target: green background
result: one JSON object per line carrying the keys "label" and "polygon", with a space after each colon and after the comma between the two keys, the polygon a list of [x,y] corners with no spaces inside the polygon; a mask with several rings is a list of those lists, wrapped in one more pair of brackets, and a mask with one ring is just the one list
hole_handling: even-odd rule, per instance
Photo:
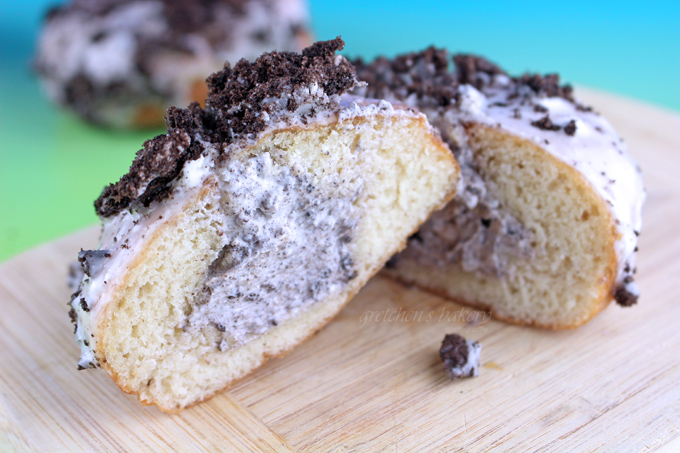
{"label": "green background", "polygon": [[[680,109],[680,2],[594,2],[578,1],[554,3],[538,2],[432,2],[422,5],[412,1],[370,2],[363,1],[325,2],[311,0],[313,26],[318,40],[342,35],[347,44],[344,54],[369,58],[420,49],[432,44],[459,51],[483,54],[513,73],[528,71],[548,72],[559,71],[565,81],[644,100],[672,110]],[[92,203],[105,185],[118,179],[127,169],[143,141],[162,131],[117,132],[94,128],[53,106],[44,98],[30,70],[30,62],[40,21],[49,1],[28,0],[20,2],[4,2],[0,16],[0,261],[28,248],[97,222]]]}

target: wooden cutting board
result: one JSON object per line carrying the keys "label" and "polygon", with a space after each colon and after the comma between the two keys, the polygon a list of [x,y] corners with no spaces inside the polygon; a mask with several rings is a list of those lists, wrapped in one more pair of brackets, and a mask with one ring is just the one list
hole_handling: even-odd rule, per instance
{"label": "wooden cutting board", "polygon": [[[209,401],[173,416],[139,405],[134,397],[122,393],[103,371],[75,371],[78,351],[67,314],[66,266],[80,248],[95,246],[97,226],[26,252],[0,266],[0,450],[147,450],[366,451],[479,451],[493,449],[584,451],[595,449],[631,451],[665,448],[680,451],[680,285],[680,115],[631,101],[581,89],[579,97],[598,107],[624,136],[643,169],[648,192],[639,257],[639,282],[643,295],[638,305],[628,309],[612,306],[579,330],[557,332],[513,326],[488,319],[485,315],[378,276],[371,281],[332,323],[284,358],[273,360],[249,377]],[[441,341],[446,332],[457,332],[483,343],[481,376],[453,383],[445,377],[437,354]]]}

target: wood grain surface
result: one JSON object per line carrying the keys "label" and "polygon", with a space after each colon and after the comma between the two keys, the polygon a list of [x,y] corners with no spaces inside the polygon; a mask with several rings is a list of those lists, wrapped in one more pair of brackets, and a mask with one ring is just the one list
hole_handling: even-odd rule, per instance
{"label": "wood grain surface", "polygon": [[[621,98],[581,89],[577,94],[605,114],[624,137],[644,172],[648,195],[640,244],[638,281],[643,294],[637,306],[625,309],[613,305],[579,330],[557,332],[506,325],[487,316],[379,276],[373,279],[333,322],[286,357],[273,360],[246,379],[207,402],[173,416],[138,404],[134,397],[123,394],[102,371],[76,371],[77,348],[67,314],[66,267],[80,248],[95,245],[98,226],[28,251],[0,266],[0,451],[366,451],[485,451],[495,447],[503,450],[592,451],[643,451],[660,449],[680,451],[680,303],[679,296],[680,258],[680,115]],[[481,375],[477,378],[451,383],[442,371],[437,349],[446,332],[457,332],[483,343]]]}

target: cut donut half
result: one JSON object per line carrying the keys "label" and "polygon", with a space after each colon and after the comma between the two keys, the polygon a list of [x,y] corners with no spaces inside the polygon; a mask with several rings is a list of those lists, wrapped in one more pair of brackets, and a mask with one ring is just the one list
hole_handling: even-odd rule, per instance
{"label": "cut donut half", "polygon": [[284,354],[327,323],[386,261],[406,245],[406,240],[431,214],[454,196],[459,170],[450,151],[420,113],[386,103],[341,95],[356,82],[351,64],[333,53],[343,46],[339,39],[310,47],[301,54],[268,53],[252,65],[244,61],[211,77],[207,109],[170,110],[168,134],[146,143],[127,175],[104,191],[96,205],[105,225],[99,250],[80,252],[85,277],[71,304],[82,353],[80,367],[103,367],[123,390],[137,395],[142,403],[155,405],[171,413],[206,399],[263,364],[267,358]]}
{"label": "cut donut half", "polygon": [[357,61],[358,77],[369,84],[355,88],[355,93],[399,101],[422,110],[451,147],[460,165],[463,183],[455,199],[430,219],[410,240],[407,249],[389,262],[387,274],[452,299],[491,311],[498,319],[550,328],[573,328],[586,323],[613,300],[626,307],[636,303],[639,293],[633,278],[644,191],[640,169],[628,153],[624,143],[606,119],[577,101],[569,85],[560,85],[558,75],[510,77],[497,66],[480,57],[464,55],[454,56],[455,71],[451,71],[448,52],[431,48],[422,52],[400,56],[392,60],[380,57],[370,64]]}

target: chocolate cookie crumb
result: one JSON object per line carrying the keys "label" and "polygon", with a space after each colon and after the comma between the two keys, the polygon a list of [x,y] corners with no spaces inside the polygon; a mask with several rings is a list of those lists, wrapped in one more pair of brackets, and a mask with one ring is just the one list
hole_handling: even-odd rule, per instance
{"label": "chocolate cookie crumb", "polygon": [[634,281],[632,276],[629,275],[624,278],[622,282],[616,289],[614,294],[614,298],[619,305],[625,307],[629,307],[636,304],[638,300],[639,296],[639,289],[637,285]]}
{"label": "chocolate cookie crumb", "polygon": [[[401,55],[391,59],[380,57],[368,64],[359,58],[351,62],[356,66],[358,79],[368,82],[368,86],[355,89],[353,94],[379,99],[396,99],[410,106],[416,106],[421,110],[455,107],[459,102],[458,86],[468,84],[481,91],[493,87],[498,83],[504,84],[510,82],[512,87],[505,100],[492,103],[489,107],[511,106],[513,101],[520,98],[519,105],[532,104],[536,112],[547,113],[548,109],[542,105],[533,103],[530,98],[534,95],[543,98],[560,97],[573,104],[581,111],[593,110],[578,103],[573,99],[573,88],[569,85],[560,85],[560,77],[556,74],[525,74],[519,77],[510,77],[503,69],[482,57],[466,54],[453,55],[455,70],[450,70],[447,63],[448,51],[431,47],[424,51]],[[541,122],[534,124],[538,127],[550,125],[548,130],[561,130],[562,126]],[[520,109],[514,109],[513,118],[521,119]],[[526,86],[532,91],[533,95],[527,94]]]}
{"label": "chocolate cookie crumb", "polygon": [[484,58],[478,56],[466,54],[459,54],[452,57],[455,65],[459,84],[470,84],[479,89],[484,85],[484,81],[479,75],[480,72],[490,76],[500,74],[506,74],[500,67]]}
{"label": "chocolate cookie crumb", "polygon": [[[108,217],[129,208],[148,206],[154,201],[162,200],[169,196],[173,182],[180,176],[185,164],[201,157],[208,141],[223,154],[228,145],[251,138],[256,134],[265,130],[274,114],[285,112],[293,114],[298,107],[294,101],[282,106],[270,100],[303,95],[305,87],[318,85],[329,100],[322,101],[310,94],[304,100],[316,108],[326,107],[320,102],[337,102],[336,97],[354,87],[357,83],[353,66],[343,58],[334,55],[345,46],[340,37],[333,40],[315,43],[298,54],[291,52],[275,52],[265,53],[253,63],[241,59],[233,68],[227,62],[223,70],[212,75],[207,79],[209,91],[205,110],[195,102],[186,109],[171,107],[166,115],[167,133],[148,140],[137,154],[129,171],[118,182],[107,187],[95,202],[96,213],[102,217]],[[316,113],[311,107],[307,113],[299,113],[303,121]]]}
{"label": "chocolate cookie crumb", "polygon": [[639,296],[635,294],[632,294],[626,291],[625,287],[620,287],[616,290],[615,297],[617,304],[624,307],[629,307],[634,305],[637,303]]}
{"label": "chocolate cookie crumb", "polygon": [[533,126],[543,130],[557,131],[561,129],[561,126],[554,124],[550,119],[548,114],[546,116],[536,121],[532,121],[531,124]]}
{"label": "chocolate cookie crumb", "polygon": [[544,76],[537,74],[525,74],[520,77],[512,79],[518,83],[529,86],[536,94],[541,94],[550,97],[560,97],[571,102],[574,102],[573,93],[573,88],[569,85],[559,85],[559,74],[548,74]]}
{"label": "chocolate cookie crumb", "polygon": [[[398,56],[393,59],[379,57],[370,64],[365,63],[360,57],[352,62],[356,68],[358,80],[367,82],[367,87],[362,87],[354,90],[354,94],[377,99],[389,99],[396,98],[410,106],[418,105],[421,110],[425,106],[432,108],[447,108],[454,105],[458,98],[458,82],[454,73],[449,70],[449,55],[446,50],[430,47],[426,50],[416,53],[411,53]],[[415,98],[415,103],[409,100]]]}
{"label": "chocolate cookie crumb", "polygon": [[479,361],[481,348],[481,344],[478,342],[467,340],[463,337],[457,334],[447,334],[444,339],[440,351],[440,356],[444,364],[444,369],[448,376],[453,380],[468,377],[476,377],[479,373]]}
{"label": "chocolate cookie crumb", "polygon": [[571,120],[564,128],[564,132],[568,135],[570,136],[574,136],[576,132],[576,124],[575,120]]}
{"label": "chocolate cookie crumb", "polygon": [[75,324],[77,321],[77,314],[74,308],[71,307],[68,313],[71,323]]}

